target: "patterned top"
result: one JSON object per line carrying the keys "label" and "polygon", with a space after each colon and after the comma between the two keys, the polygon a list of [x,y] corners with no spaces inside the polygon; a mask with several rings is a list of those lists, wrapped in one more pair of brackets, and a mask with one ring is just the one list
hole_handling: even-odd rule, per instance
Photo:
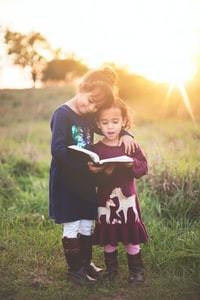
{"label": "patterned top", "polygon": [[51,124],[52,137],[51,146],[52,160],[50,170],[49,195],[49,216],[54,219],[56,223],[62,223],[84,219],[95,219],[97,214],[96,201],[96,195],[94,177],[89,171],[87,166],[87,162],[84,155],[83,156],[75,151],[68,149],[67,146],[72,145],[77,145],[81,147],[85,147],[93,142],[93,122],[91,117],[81,116],[75,113],[70,107],[63,103],[54,113],[52,117]]}
{"label": "patterned top", "polygon": [[[107,175],[104,173],[97,174],[98,190],[97,196],[98,210],[98,217],[94,235],[94,243],[103,245],[110,244],[115,245],[120,241],[126,244],[130,243],[137,244],[147,241],[147,234],[141,215],[136,187],[135,178],[139,178],[147,173],[148,169],[146,157],[139,146],[135,144],[136,150],[132,157],[134,158],[133,167],[127,168],[123,163],[119,163],[111,175]],[[124,147],[113,146],[109,146],[99,141],[96,145],[91,146],[91,150],[97,153],[101,159],[123,155],[125,154]]]}

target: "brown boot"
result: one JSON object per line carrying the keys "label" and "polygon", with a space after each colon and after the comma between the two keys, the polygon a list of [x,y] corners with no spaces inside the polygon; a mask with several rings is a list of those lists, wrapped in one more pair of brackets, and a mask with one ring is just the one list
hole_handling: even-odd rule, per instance
{"label": "brown boot", "polygon": [[96,280],[88,275],[87,274],[84,263],[80,254],[80,240],[77,238],[70,238],[64,237],[62,240],[63,247],[66,260],[68,267],[68,276],[72,281],[81,285],[90,285],[96,283]]}
{"label": "brown boot", "polygon": [[138,254],[134,255],[127,254],[128,262],[129,273],[128,282],[135,285],[140,284],[144,282],[144,268],[141,256],[141,255],[140,251]]}
{"label": "brown boot", "polygon": [[97,279],[102,271],[103,269],[98,267],[91,261],[92,257],[92,238],[93,237],[80,234],[80,249],[81,257],[84,263],[86,270],[87,274],[91,277]]}
{"label": "brown boot", "polygon": [[103,275],[104,278],[113,279],[115,278],[118,272],[118,267],[117,254],[117,250],[115,251],[110,253],[104,252],[104,256],[105,260],[106,270]]}

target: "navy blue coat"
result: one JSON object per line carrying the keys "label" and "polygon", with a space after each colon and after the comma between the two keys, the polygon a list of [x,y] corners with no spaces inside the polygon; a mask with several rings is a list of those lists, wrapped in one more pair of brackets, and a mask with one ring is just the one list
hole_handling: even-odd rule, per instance
{"label": "navy blue coat", "polygon": [[54,219],[56,223],[62,223],[85,219],[92,220],[96,218],[97,214],[96,192],[95,189],[94,177],[87,167],[87,159],[84,154],[68,149],[67,146],[72,145],[77,145],[81,147],[85,147],[93,142],[93,138],[92,121],[91,117],[81,116],[75,113],[70,107],[63,103],[53,114],[51,122],[52,137],[51,146],[52,159],[50,169],[49,194],[49,216]]}

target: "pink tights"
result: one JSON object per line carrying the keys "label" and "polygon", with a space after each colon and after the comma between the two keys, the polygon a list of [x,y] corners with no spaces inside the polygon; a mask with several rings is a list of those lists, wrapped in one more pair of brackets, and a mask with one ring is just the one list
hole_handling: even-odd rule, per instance
{"label": "pink tights", "polygon": [[[135,255],[139,253],[140,251],[140,246],[139,244],[133,245],[134,244],[129,244],[125,246],[127,253],[131,255]],[[109,244],[104,246],[104,250],[106,253],[110,253],[115,251],[117,247],[118,246],[113,246]]]}

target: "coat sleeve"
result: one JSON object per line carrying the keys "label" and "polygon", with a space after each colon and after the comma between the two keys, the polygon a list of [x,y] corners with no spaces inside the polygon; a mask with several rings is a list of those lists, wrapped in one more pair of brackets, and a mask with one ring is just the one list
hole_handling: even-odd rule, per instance
{"label": "coat sleeve", "polygon": [[73,159],[72,161],[72,158],[70,154],[70,149],[67,148],[68,145],[70,145],[69,129],[71,125],[64,111],[57,109],[54,113],[51,122],[52,137],[51,144],[51,153],[53,158],[59,163],[67,165],[75,169],[81,169],[86,168],[87,170],[87,166],[84,158],[81,162],[80,158],[78,161]]}
{"label": "coat sleeve", "polygon": [[148,173],[148,165],[147,160],[144,153],[138,144],[136,144],[136,148],[135,152],[133,156],[134,161],[133,164],[133,169],[132,169],[134,177],[137,178],[139,178]]}

